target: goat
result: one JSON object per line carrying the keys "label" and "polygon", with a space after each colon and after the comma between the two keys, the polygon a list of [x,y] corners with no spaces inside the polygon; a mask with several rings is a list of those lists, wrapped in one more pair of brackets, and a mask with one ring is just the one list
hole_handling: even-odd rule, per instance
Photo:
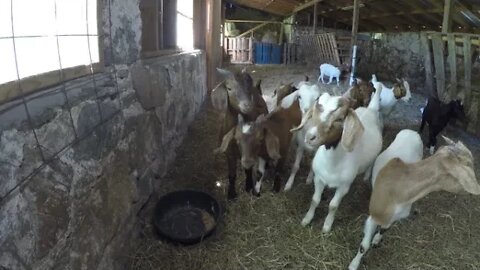
{"label": "goat", "polygon": [[276,107],[280,106],[283,99],[283,98],[296,91],[297,91],[300,86],[306,83],[309,84],[309,77],[305,75],[305,80],[300,82],[299,82],[296,87],[293,83],[287,84],[281,84],[280,87],[274,90],[272,95],[271,96],[267,95],[262,95],[267,104],[269,112],[273,111]]}
{"label": "goat", "polygon": [[[217,69],[224,79],[216,88],[212,90],[211,97],[213,107],[222,112],[222,118],[219,139],[221,143],[223,138],[237,123],[238,115],[242,115],[247,120],[252,121],[256,119],[259,115],[268,113],[267,106],[261,95],[260,80],[255,87],[251,77],[244,69],[240,72],[233,73],[229,71],[221,69]],[[233,200],[236,196],[235,186],[236,178],[237,160],[240,158],[237,144],[232,142],[227,145],[225,150],[228,168],[228,177],[229,181],[228,192],[228,198]],[[246,178],[245,188],[247,192],[251,191],[253,187],[252,170],[245,170]]]}
{"label": "goat", "polygon": [[323,77],[325,76],[329,76],[329,80],[328,84],[330,84],[332,82],[333,78],[335,78],[337,82],[337,86],[339,86],[340,78],[341,74],[341,70],[339,68],[327,63],[323,63],[325,64],[321,64],[319,68],[320,69],[320,73],[319,77],[317,81],[319,82],[320,81],[325,84]]}
{"label": "goat", "polygon": [[[474,170],[474,166],[472,153],[460,141],[456,143],[443,136],[448,145],[442,147],[433,155],[426,159],[411,163],[403,161],[402,154],[390,160],[379,172],[376,179],[372,179],[373,190],[371,195],[369,209],[370,214],[365,223],[364,236],[357,254],[349,266],[349,270],[357,270],[363,257],[372,244],[377,245],[381,240],[385,231],[389,229],[394,222],[409,216],[412,204],[432,192],[442,190],[455,193],[463,191],[476,195],[480,195],[480,186],[477,182]],[[412,145],[407,142],[397,147],[402,147],[401,153],[411,152],[413,153],[419,151],[418,146]]]}
{"label": "goat", "polygon": [[397,78],[395,83],[393,84],[392,88],[387,88],[383,83],[378,81],[375,74],[372,74],[372,78],[371,81],[375,87],[378,83],[382,88],[382,94],[380,98],[380,108],[381,114],[383,118],[389,116],[397,102],[398,99],[402,99],[403,101],[408,102],[411,97],[410,86],[406,80],[401,80]]}
{"label": "goat", "polygon": [[301,125],[297,129],[302,128],[306,122],[311,121],[311,127],[306,131],[305,142],[313,146],[319,146],[312,163],[315,189],[310,207],[301,223],[304,227],[309,224],[313,218],[316,209],[321,199],[321,195],[326,186],[336,188],[335,194],[329,205],[329,211],[323,226],[323,232],[328,233],[331,229],[335,214],[342,199],[348,192],[352,182],[358,174],[365,173],[365,177],[369,178],[374,160],[381,150],[382,142],[379,119],[379,102],[382,86],[378,86],[368,107],[360,107],[355,110],[351,109],[349,99],[345,97],[331,96],[326,92],[320,97],[318,102],[302,119]]}
{"label": "goat", "polygon": [[359,107],[367,107],[370,102],[372,94],[375,90],[373,83],[364,81],[363,80],[355,79],[354,81],[354,85],[350,88],[347,91],[344,95],[345,96],[350,98],[353,102],[352,106],[351,104],[352,109],[355,109]]}
{"label": "goat", "polygon": [[436,138],[439,133],[445,128],[450,119],[455,118],[464,121],[466,120],[466,116],[464,112],[464,108],[462,102],[459,100],[450,101],[448,105],[433,97],[429,97],[427,100],[427,104],[422,113],[422,118],[421,125],[419,129],[419,133],[421,134],[426,123],[428,123],[429,129],[429,140],[428,145],[430,154],[433,154],[436,144]]}
{"label": "goat", "polygon": [[[321,93],[320,88],[315,84],[302,83],[299,85],[299,89],[282,100],[281,105],[284,109],[290,107],[295,100],[298,100],[303,115],[309,110],[318,99]],[[296,144],[296,151],[294,164],[292,168],[291,173],[286,183],[284,190],[287,191],[291,189],[293,185],[296,174],[298,170],[305,151],[306,150],[312,154],[318,147],[312,147],[304,142],[306,128],[308,127],[305,127],[296,131],[294,136]],[[307,184],[312,182],[313,175],[313,171],[311,169],[307,178]]]}
{"label": "goat", "polygon": [[261,115],[254,121],[246,122],[239,114],[238,125],[230,130],[223,138],[221,147],[221,151],[226,151],[229,144],[234,139],[239,146],[242,166],[246,171],[256,167],[260,177],[255,187],[256,194],[260,193],[261,185],[265,175],[265,167],[268,162],[272,163],[275,167],[275,178],[273,187],[273,191],[278,192],[281,186],[281,181],[280,177],[288,152],[292,138],[292,134],[289,130],[300,123],[301,119],[301,112],[299,106],[299,102],[295,101],[289,108],[278,107],[266,116]]}

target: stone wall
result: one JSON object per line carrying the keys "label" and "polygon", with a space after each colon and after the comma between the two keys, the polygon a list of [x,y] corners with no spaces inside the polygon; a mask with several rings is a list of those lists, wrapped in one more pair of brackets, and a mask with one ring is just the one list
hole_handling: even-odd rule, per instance
{"label": "stone wall", "polygon": [[[201,108],[206,95],[206,59],[204,53],[199,51],[139,61],[140,43],[140,23],[137,1],[118,0],[105,7],[104,15],[111,15],[111,19],[104,19],[106,68],[103,72],[73,80],[26,97],[25,104],[20,100],[0,105],[0,269],[124,269],[129,249],[137,214],[159,184],[159,180],[175,157],[175,148],[180,145],[189,125]],[[27,116],[26,107],[31,117]]]}
{"label": "stone wall", "polygon": [[413,92],[424,92],[425,80],[424,56],[425,48],[421,45],[420,33],[410,32],[408,33],[382,33],[378,38],[362,42],[363,46],[359,50],[359,60],[357,70],[359,76],[370,79],[372,74],[376,74],[379,81],[393,81],[397,78],[404,78],[409,82]]}

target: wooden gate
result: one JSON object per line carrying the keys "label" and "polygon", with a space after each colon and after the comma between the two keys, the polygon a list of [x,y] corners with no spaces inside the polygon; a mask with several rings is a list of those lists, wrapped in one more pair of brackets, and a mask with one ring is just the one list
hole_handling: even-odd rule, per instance
{"label": "wooden gate", "polygon": [[480,134],[480,75],[476,74],[472,74],[472,63],[477,59],[480,52],[480,35],[460,33],[454,33],[424,32],[421,37],[423,47],[425,48],[425,63],[426,87],[430,94],[444,101],[448,101],[458,98],[459,96],[463,98],[466,112],[470,121],[469,129]]}
{"label": "wooden gate", "polygon": [[298,43],[303,56],[308,62],[312,62],[318,65],[322,63],[329,63],[337,66],[341,64],[337,43],[334,33],[321,33],[323,34],[309,35],[303,35],[298,37],[299,39]]}
{"label": "wooden gate", "polygon": [[235,38],[229,38],[225,37],[224,40],[224,51],[225,55],[229,57],[230,63],[237,64],[253,64],[253,43],[252,38],[247,37]]}

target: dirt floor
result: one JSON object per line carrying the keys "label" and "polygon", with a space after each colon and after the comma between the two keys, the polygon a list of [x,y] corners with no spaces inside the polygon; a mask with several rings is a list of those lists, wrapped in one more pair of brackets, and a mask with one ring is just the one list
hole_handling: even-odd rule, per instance
{"label": "dirt floor", "polygon": [[[267,182],[260,197],[253,197],[243,192],[244,174],[238,171],[237,190],[240,197],[232,202],[226,201],[226,188],[227,180],[226,163],[222,155],[214,155],[213,151],[218,145],[218,115],[207,104],[205,109],[191,128],[183,146],[178,150],[176,162],[166,177],[160,180],[164,183],[163,193],[184,188],[205,190],[215,195],[225,208],[223,217],[215,234],[203,242],[193,246],[175,246],[159,240],[153,229],[149,218],[145,220],[144,234],[131,261],[130,269],[295,269],[345,269],[356,253],[362,237],[363,224],[366,219],[370,187],[358,177],[339,208],[331,233],[322,235],[321,228],[328,209],[328,201],[322,201],[317,210],[312,225],[305,228],[299,224],[308,209],[314,186],[305,184],[309,163],[304,161],[291,191],[274,194],[268,191],[273,182]],[[388,231],[379,247],[369,251],[360,269],[480,269],[480,197],[437,192],[429,195],[414,206],[420,213],[397,223]],[[405,128],[417,130],[420,123],[420,108],[424,102],[424,97],[416,93],[416,89],[412,89],[413,97],[410,103],[399,102],[395,110],[385,124],[384,139],[384,149],[389,145],[398,131]],[[299,67],[290,68],[278,67],[252,67],[248,68],[255,79],[262,78],[262,87],[265,94],[271,93],[280,83],[298,82],[307,75],[316,80],[317,71]],[[456,140],[461,139],[476,156],[476,176],[480,175],[480,140],[454,127],[449,127],[443,133]],[[332,190],[326,190],[326,196],[328,200],[332,197]],[[220,187],[215,186],[217,181],[221,183]],[[439,138],[439,145],[443,144],[443,140]],[[147,211],[147,218],[152,215]]]}

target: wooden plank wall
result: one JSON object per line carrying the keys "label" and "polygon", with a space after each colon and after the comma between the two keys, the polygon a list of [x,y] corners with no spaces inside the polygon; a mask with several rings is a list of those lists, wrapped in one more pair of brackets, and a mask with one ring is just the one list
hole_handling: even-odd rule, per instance
{"label": "wooden plank wall", "polygon": [[253,64],[253,42],[252,38],[248,37],[242,37],[240,38],[224,38],[224,51],[225,55],[229,57],[230,63],[237,64]]}
{"label": "wooden plank wall", "polygon": [[473,132],[480,134],[480,82],[478,74],[475,82],[472,77],[472,63],[480,53],[480,35],[457,33],[424,32],[421,37],[425,52],[426,87],[430,94],[437,97],[445,102],[455,99],[462,98],[464,101],[465,110],[470,121],[468,129]]}
{"label": "wooden plank wall", "polygon": [[303,57],[309,62],[316,64],[329,63],[337,66],[341,64],[335,34],[331,33],[321,33],[323,34],[309,35],[303,35],[299,36],[299,41],[298,41],[300,48],[303,53]]}

